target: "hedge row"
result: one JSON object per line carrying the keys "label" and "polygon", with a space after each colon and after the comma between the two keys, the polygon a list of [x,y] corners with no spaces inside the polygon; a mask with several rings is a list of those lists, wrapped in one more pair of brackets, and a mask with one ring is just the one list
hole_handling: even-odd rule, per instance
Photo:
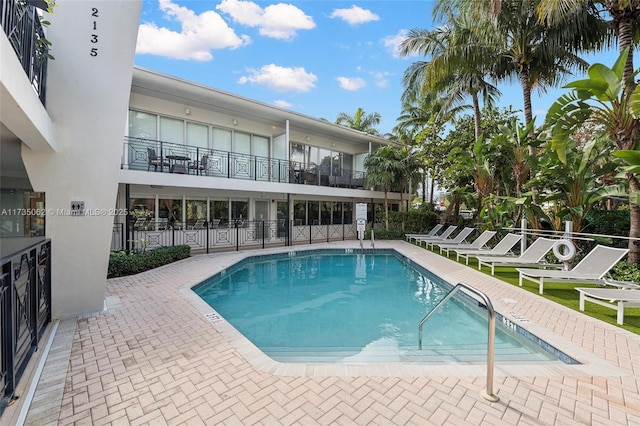
{"label": "hedge row", "polygon": [[190,247],[187,245],[179,245],[181,246],[160,247],[150,251],[141,253],[127,253],[123,251],[113,252],[110,255],[108,270],[108,278],[121,277],[135,274],[161,266],[190,256]]}

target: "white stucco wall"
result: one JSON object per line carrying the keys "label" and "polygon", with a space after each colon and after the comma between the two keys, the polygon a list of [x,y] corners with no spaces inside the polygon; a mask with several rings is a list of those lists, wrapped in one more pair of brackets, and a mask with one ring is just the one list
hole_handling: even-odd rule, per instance
{"label": "white stucco wall", "polygon": [[[65,318],[84,313],[102,310],[113,218],[108,212],[115,205],[121,154],[131,82],[134,54],[141,9],[141,0],[113,1],[91,1],[57,0],[54,14],[47,17],[51,24],[48,30],[48,37],[52,44],[51,54],[56,58],[49,63],[46,107],[55,125],[56,153],[34,152],[23,143],[22,157],[34,190],[46,192],[46,206],[49,212],[46,219],[46,235],[52,239],[52,298],[53,318]],[[85,210],[98,214],[72,217],[55,211],[69,209],[72,201],[84,201]],[[95,56],[90,55],[94,48]]]}

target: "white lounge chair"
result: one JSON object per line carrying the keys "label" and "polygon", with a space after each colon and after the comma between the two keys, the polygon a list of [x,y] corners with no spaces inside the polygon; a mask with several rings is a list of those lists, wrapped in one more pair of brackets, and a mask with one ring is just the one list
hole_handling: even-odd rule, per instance
{"label": "white lounge chair", "polygon": [[504,256],[521,240],[522,236],[517,234],[509,233],[492,248],[490,249],[457,249],[453,251],[456,253],[456,259],[458,262],[460,258],[465,258],[467,266],[470,257],[489,256]]}
{"label": "white lounge chair", "polygon": [[640,290],[636,289],[621,289],[599,288],[576,288],[580,293],[579,310],[585,311],[585,302],[588,301],[602,306],[611,308],[617,310],[617,323],[622,326],[624,319],[624,309],[627,307],[640,307]]}
{"label": "white lounge chair", "polygon": [[441,234],[437,236],[427,237],[428,236],[419,237],[415,238],[420,246],[423,242],[427,243],[426,242],[434,240],[439,240],[441,241],[446,239],[457,229],[457,225],[451,225],[446,229]]}
{"label": "white lounge chair", "polygon": [[548,264],[540,263],[543,258],[554,246],[560,240],[540,237],[533,242],[520,256],[495,256],[491,257],[477,256],[478,260],[478,267],[480,271],[483,265],[491,267],[491,275],[494,275],[495,266],[527,267],[525,266],[552,267],[562,267],[562,264]]}
{"label": "white lounge chair", "polygon": [[476,238],[473,242],[469,243],[452,244],[443,242],[438,245],[440,249],[440,253],[448,256],[449,252],[457,249],[461,250],[465,249],[468,250],[483,249],[490,240],[494,237],[497,232],[493,231],[485,230],[481,235]]}
{"label": "white lounge chair", "polygon": [[416,239],[416,237],[432,237],[436,235],[443,227],[443,225],[441,224],[437,224],[426,234],[405,234],[407,241],[411,241],[412,239]]}
{"label": "white lounge chair", "polygon": [[544,283],[545,280],[553,282],[563,282],[606,285],[604,278],[614,265],[624,257],[627,253],[629,249],[615,248],[599,245],[589,252],[577,265],[568,271],[562,270],[549,270],[518,268],[519,276],[519,285],[521,286],[524,279],[534,282],[539,284],[539,293],[543,295]]}
{"label": "white lounge chair", "polygon": [[475,231],[475,229],[470,227],[464,227],[455,237],[442,240],[430,240],[426,241],[427,248],[431,248],[435,246],[439,246],[441,244],[459,244],[463,242],[469,235]]}

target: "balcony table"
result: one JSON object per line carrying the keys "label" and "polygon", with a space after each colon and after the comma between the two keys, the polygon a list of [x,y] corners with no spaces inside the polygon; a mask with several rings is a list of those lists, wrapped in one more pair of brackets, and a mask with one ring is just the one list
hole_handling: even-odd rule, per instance
{"label": "balcony table", "polygon": [[190,161],[190,157],[181,155],[167,155],[166,157],[171,163],[170,168],[170,172],[172,173],[187,174],[187,162]]}

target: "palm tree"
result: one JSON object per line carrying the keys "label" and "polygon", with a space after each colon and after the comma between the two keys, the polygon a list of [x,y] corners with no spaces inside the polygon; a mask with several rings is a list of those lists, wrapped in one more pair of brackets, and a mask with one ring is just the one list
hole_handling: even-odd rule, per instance
{"label": "palm tree", "polygon": [[[623,52],[626,48],[630,48],[623,74],[623,85],[631,85],[627,90],[633,91],[634,82],[628,78],[633,72],[633,46],[640,38],[640,0],[540,0],[537,10],[540,20],[548,26],[572,26],[579,25],[575,19],[581,10],[590,9],[596,12],[603,10],[611,19],[605,29],[611,29],[614,37],[618,39],[619,51]],[[601,31],[600,36],[606,40],[608,35]]]}
{"label": "palm tree", "polygon": [[366,174],[365,187],[380,186],[384,192],[385,224],[385,229],[389,231],[388,208],[388,192],[398,185],[407,174],[407,170],[402,151],[390,145],[386,145],[379,148],[365,159],[364,164]]}
{"label": "palm tree", "polygon": [[412,153],[420,158],[423,172],[423,202],[426,202],[427,177],[431,176],[430,198],[429,203],[433,205],[435,181],[442,171],[442,165],[448,153],[448,149],[440,149],[443,140],[441,135],[447,124],[460,112],[466,109],[466,105],[450,106],[447,111],[443,110],[447,104],[446,98],[437,96],[432,92],[425,92],[416,94],[417,97],[410,102],[405,102],[403,106],[402,115],[395,119],[398,123],[393,131],[408,131],[412,134],[417,149]]}
{"label": "palm tree", "polygon": [[481,137],[481,127],[480,96],[486,106],[492,105],[501,92],[486,80],[491,64],[487,64],[487,59],[495,57],[487,51],[479,49],[480,44],[475,40],[476,36],[464,15],[451,18],[447,24],[434,30],[412,29],[399,47],[402,56],[417,53],[426,56],[430,56],[432,60],[414,62],[405,72],[403,79],[404,86],[403,101],[409,102],[428,93],[435,98],[443,96],[442,113],[446,112],[457,106],[464,105],[464,100],[470,96],[474,113],[476,138]]}
{"label": "palm tree", "polygon": [[[595,35],[602,26],[601,20],[590,10],[581,10],[581,32],[570,31],[564,26],[546,26],[540,22],[535,10],[541,0],[506,0],[489,2],[470,0],[439,0],[434,12],[436,16],[442,15],[449,16],[459,13],[473,14],[482,30],[477,36],[485,44],[485,48],[495,50],[498,61],[492,71],[493,77],[498,81],[516,78],[520,81],[523,97],[525,124],[528,125],[533,119],[531,96],[533,90],[544,92],[550,87],[557,86],[563,76],[571,72],[574,68],[585,69],[588,64],[574,53],[595,46],[600,39]],[[535,147],[529,145],[529,151],[532,156],[536,155]]]}
{"label": "palm tree", "polygon": [[[588,72],[589,78],[575,81],[564,87],[572,89],[571,93],[561,96],[549,109],[546,123],[551,129],[551,146],[562,162],[566,164],[567,140],[585,121],[590,120],[604,127],[606,133],[620,150],[634,150],[640,139],[640,86],[635,86],[633,91],[629,91],[630,84],[624,85],[624,75],[629,51],[628,47],[616,61],[612,68],[598,63],[592,65]],[[632,195],[630,201],[630,209],[629,254],[628,259],[630,263],[640,263],[640,246],[634,238],[640,238],[640,205]],[[640,181],[637,175],[628,171],[626,175],[630,194],[637,194],[640,190]],[[634,78],[637,71],[627,78],[627,82]]]}
{"label": "palm tree", "polygon": [[379,135],[379,131],[375,127],[381,123],[381,115],[377,112],[366,114],[364,110],[359,107],[353,116],[344,112],[340,112],[334,123],[341,125],[373,135]]}

